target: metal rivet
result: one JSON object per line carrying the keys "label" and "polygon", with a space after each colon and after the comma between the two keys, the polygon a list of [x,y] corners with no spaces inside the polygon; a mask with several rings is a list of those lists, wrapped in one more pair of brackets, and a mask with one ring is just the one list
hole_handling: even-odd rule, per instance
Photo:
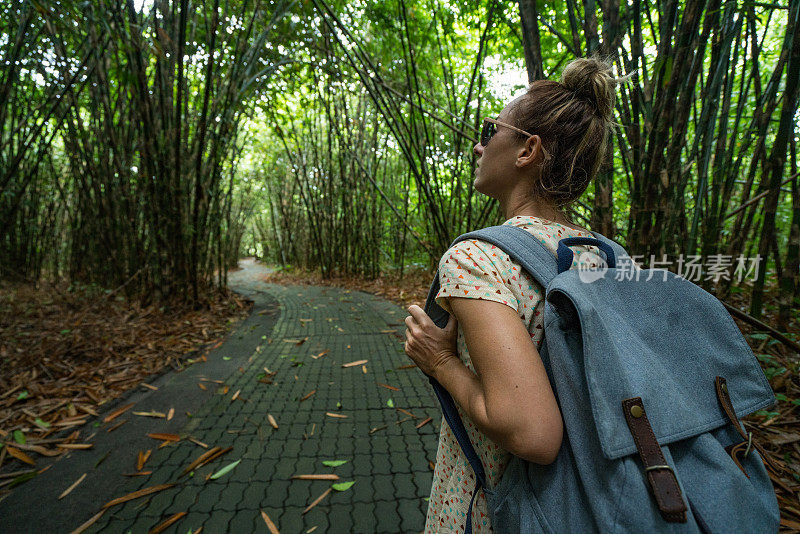
{"label": "metal rivet", "polygon": [[631,407],[630,412],[633,417],[638,418],[642,416],[643,415],[643,411],[642,407],[638,405],[635,405]]}

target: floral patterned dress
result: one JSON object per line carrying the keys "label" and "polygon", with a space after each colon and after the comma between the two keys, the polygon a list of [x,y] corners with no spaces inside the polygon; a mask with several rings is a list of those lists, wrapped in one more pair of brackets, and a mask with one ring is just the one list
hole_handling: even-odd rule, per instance
{"label": "floral patterned dress", "polygon": [[[502,250],[487,242],[478,240],[466,240],[455,245],[446,252],[439,263],[440,289],[435,302],[451,313],[447,297],[474,298],[502,302],[515,310],[538,348],[543,340],[543,288]],[[475,475],[446,420],[442,417],[435,467],[424,533],[464,533],[469,505],[476,482]],[[479,430],[456,403],[457,409],[475,449],[483,464],[491,488],[497,485],[512,455]],[[535,216],[517,216],[502,223],[521,227],[540,240],[555,256],[559,240],[568,237],[594,237],[589,234]],[[471,520],[474,533],[492,533],[486,499],[483,491],[479,491],[474,500]],[[595,246],[575,246],[572,268],[585,263],[591,266],[601,266],[603,257]],[[458,355],[468,368],[475,373],[460,325],[457,339]]]}

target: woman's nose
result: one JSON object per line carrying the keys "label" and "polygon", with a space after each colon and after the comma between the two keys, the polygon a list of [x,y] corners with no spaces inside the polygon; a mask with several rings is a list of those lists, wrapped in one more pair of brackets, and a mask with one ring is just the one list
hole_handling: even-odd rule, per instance
{"label": "woman's nose", "polygon": [[482,156],[484,146],[479,142],[478,142],[474,145],[473,149],[473,153],[479,157]]}

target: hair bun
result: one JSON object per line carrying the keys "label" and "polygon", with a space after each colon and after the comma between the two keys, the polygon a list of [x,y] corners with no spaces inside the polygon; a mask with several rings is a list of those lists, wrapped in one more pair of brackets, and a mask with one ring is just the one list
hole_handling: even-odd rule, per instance
{"label": "hair bun", "polygon": [[570,62],[562,72],[561,82],[567,89],[571,90],[581,97],[589,101],[596,109],[597,115],[603,119],[610,121],[613,110],[616,86],[625,79],[618,79],[613,76],[611,64],[607,61],[595,56],[588,58],[578,58]]}

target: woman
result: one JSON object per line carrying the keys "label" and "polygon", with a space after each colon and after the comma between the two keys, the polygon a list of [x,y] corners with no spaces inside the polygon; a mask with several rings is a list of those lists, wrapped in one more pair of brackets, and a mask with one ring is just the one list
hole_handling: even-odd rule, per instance
{"label": "woman", "polygon": [[[560,411],[538,352],[543,336],[544,289],[497,247],[480,240],[465,240],[451,247],[439,261],[440,290],[435,301],[452,315],[446,328],[438,329],[418,305],[408,308],[405,352],[423,371],[436,379],[453,397],[471,441],[482,462],[491,488],[496,486],[513,454],[534,463],[547,464],[554,462],[562,441],[563,427]],[[615,85],[623,80],[613,78],[609,64],[595,58],[580,58],[566,66],[560,82],[543,80],[532,83],[527,92],[507,105],[496,119],[484,119],[480,142],[473,147],[477,160],[474,185],[477,191],[498,200],[507,224],[522,227],[556,254],[558,240],[569,237],[593,237],[589,231],[570,222],[561,210],[584,192],[602,164],[610,131]],[[475,485],[475,474],[443,417],[424,533],[464,532],[470,499]],[[474,533],[492,532],[485,495],[479,491],[474,503],[471,521]],[[597,267],[603,260],[595,247],[576,246],[572,268],[583,262]]]}

